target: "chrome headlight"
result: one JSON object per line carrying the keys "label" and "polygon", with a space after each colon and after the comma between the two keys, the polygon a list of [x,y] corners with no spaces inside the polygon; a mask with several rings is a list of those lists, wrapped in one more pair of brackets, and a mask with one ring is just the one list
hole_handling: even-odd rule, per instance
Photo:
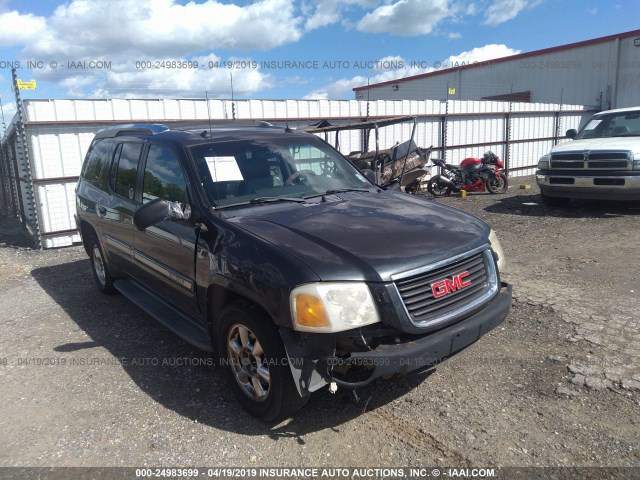
{"label": "chrome headlight", "polygon": [[375,303],[369,289],[365,283],[359,282],[321,282],[302,285],[293,289],[290,295],[290,304],[294,330],[321,333],[327,333],[343,331],[379,322],[380,320]]}
{"label": "chrome headlight", "polygon": [[497,267],[499,271],[503,271],[502,270],[506,264],[506,260],[503,249],[497,236],[493,230],[490,230],[489,240],[491,247],[496,254],[498,258],[497,263]]}
{"label": "chrome headlight", "polygon": [[636,170],[640,170],[640,154],[635,154],[634,156],[633,165],[633,169]]}
{"label": "chrome headlight", "polygon": [[546,154],[548,155],[543,155],[539,160],[537,169],[541,170],[548,170],[550,165],[550,155]]}

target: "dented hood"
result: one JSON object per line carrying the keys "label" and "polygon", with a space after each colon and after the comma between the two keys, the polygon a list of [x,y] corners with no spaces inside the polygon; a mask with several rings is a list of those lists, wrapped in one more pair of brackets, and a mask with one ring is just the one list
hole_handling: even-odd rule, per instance
{"label": "dented hood", "polygon": [[387,191],[375,192],[350,192],[326,197],[325,202],[313,201],[303,204],[288,203],[273,205],[259,205],[237,211],[229,221],[258,237],[277,246],[306,264],[323,280],[363,281],[389,281],[392,275],[440,261],[465,252],[488,243],[489,227],[476,217],[438,203],[404,194]]}

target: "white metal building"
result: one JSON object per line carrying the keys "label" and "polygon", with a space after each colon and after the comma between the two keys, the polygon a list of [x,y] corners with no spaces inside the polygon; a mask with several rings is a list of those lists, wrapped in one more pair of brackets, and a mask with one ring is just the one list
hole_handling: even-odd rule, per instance
{"label": "white metal building", "polygon": [[420,100],[424,99],[487,100],[504,100],[585,105],[602,110],[640,105],[640,30],[627,32],[566,45],[534,51],[474,64],[454,66],[424,74],[354,88],[355,98],[359,100]]}

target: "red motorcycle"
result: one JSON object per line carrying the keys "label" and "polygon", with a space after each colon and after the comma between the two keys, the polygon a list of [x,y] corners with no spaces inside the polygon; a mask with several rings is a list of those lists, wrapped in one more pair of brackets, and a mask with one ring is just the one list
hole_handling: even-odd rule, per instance
{"label": "red motorcycle", "polygon": [[508,187],[508,180],[506,174],[502,171],[504,167],[503,163],[493,152],[489,151],[484,154],[482,158],[467,158],[462,161],[459,166],[450,165],[439,159],[432,159],[433,164],[442,168],[442,174],[436,175],[430,178],[427,185],[428,192],[434,196],[449,196],[452,191],[483,192],[487,189],[491,194],[505,193]]}

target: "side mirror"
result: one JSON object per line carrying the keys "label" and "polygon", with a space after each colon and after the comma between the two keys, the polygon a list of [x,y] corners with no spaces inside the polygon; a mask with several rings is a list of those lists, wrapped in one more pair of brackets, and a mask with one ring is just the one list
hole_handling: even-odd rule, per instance
{"label": "side mirror", "polygon": [[575,129],[570,129],[566,131],[566,137],[571,138],[569,139],[573,139],[575,138],[577,134],[577,130]]}
{"label": "side mirror", "polygon": [[376,176],[374,171],[370,169],[362,169],[361,172],[371,183],[376,184]]}
{"label": "side mirror", "polygon": [[186,220],[190,218],[191,210],[188,205],[183,209],[179,202],[172,202],[158,198],[143,205],[136,210],[133,216],[133,222],[137,229],[141,231],[164,220]]}

